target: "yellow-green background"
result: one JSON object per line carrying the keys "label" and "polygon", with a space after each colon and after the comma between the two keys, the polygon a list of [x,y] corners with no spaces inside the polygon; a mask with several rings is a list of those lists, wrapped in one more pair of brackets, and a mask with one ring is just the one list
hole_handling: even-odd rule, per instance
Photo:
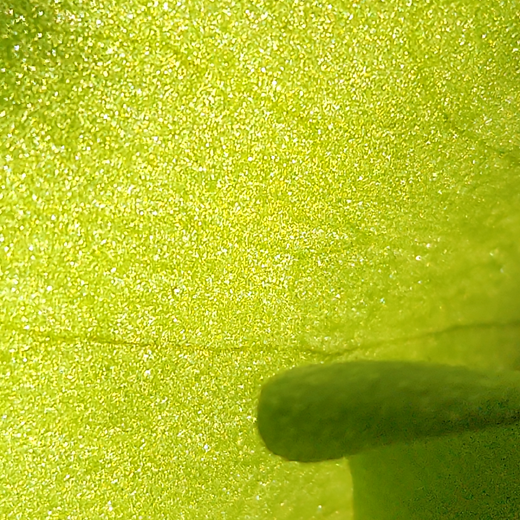
{"label": "yellow-green background", "polygon": [[0,517],[8,519],[350,519],[351,484],[346,462],[309,465],[283,462],[265,451],[255,432],[255,403],[262,380],[295,364],[365,357],[388,357],[517,366],[520,311],[520,6],[516,0],[404,1],[91,1],[16,1],[0,3],[0,379]]}

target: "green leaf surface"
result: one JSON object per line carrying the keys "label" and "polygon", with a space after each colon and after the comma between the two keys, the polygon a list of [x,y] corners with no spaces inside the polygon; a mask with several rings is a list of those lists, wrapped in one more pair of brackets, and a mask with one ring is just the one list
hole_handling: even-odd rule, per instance
{"label": "green leaf surface", "polygon": [[333,1],[328,2],[195,0],[166,1],[19,0],[0,6],[0,329],[0,515],[6,518],[239,519],[345,519],[351,514],[350,477],[345,463],[304,466],[280,461],[266,451],[255,431],[256,403],[262,382],[283,369],[312,362],[374,358],[421,360],[495,368],[518,368],[520,265],[520,21],[517,1]]}

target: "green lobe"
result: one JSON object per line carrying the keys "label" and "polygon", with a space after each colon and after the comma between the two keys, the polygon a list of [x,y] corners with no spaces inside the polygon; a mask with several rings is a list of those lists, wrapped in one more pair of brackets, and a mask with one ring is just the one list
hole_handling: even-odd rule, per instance
{"label": "green lobe", "polygon": [[258,407],[258,429],[268,449],[289,460],[308,462],[339,458],[356,454],[376,447],[462,432],[479,430],[499,425],[508,425],[520,421],[520,376],[514,372],[484,373],[456,366],[386,361],[377,362],[359,361],[322,366],[318,365],[296,368],[272,379],[262,389]]}

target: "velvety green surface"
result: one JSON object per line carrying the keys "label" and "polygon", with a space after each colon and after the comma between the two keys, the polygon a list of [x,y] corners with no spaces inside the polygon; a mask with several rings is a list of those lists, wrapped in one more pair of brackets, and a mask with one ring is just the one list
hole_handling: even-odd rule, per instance
{"label": "velvety green surface", "polygon": [[185,518],[276,519],[349,518],[350,478],[345,464],[306,466],[283,463],[267,453],[255,433],[254,414],[261,381],[288,367],[313,361],[365,357],[420,359],[509,367],[517,363],[520,274],[520,81],[520,25],[516,1],[360,2],[98,1],[17,1],[0,8],[0,289],[2,297],[0,359],[0,514],[7,518]]}

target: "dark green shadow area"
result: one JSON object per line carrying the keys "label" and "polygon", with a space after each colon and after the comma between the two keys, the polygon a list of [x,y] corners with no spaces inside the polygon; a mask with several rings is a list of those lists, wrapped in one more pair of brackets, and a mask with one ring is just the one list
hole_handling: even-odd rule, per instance
{"label": "dark green shadow area", "polygon": [[520,374],[516,371],[482,372],[459,366],[396,361],[354,361],[325,365],[313,365],[294,369],[273,378],[263,387],[258,406],[258,430],[268,449],[286,459],[308,463],[348,457],[353,480],[355,520],[373,520],[423,519],[430,520],[484,518],[489,519],[516,518],[520,510],[520,491],[518,442],[520,435]]}
{"label": "dark green shadow area", "polygon": [[460,520],[480,519],[499,520],[520,518],[520,427],[491,428],[484,432],[463,434],[455,437],[433,439],[408,445],[394,445],[354,456],[349,459],[354,483],[355,520]]}

